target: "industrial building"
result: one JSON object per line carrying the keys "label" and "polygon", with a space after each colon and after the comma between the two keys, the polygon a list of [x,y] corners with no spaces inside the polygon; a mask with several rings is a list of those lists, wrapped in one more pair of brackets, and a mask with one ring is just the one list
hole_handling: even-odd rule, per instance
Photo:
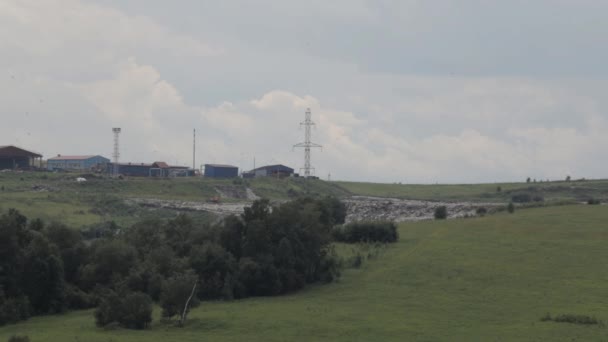
{"label": "industrial building", "polygon": [[280,178],[289,177],[294,175],[294,169],[280,164],[275,165],[271,165],[260,167],[250,171],[243,173],[243,178],[268,177],[275,177]]}
{"label": "industrial building", "polygon": [[[194,176],[195,171],[187,167],[179,166],[170,166],[164,162],[158,161],[151,164],[139,163],[118,163],[118,174],[131,177],[183,177]],[[110,174],[114,173],[114,163],[106,163],[106,172]]]}
{"label": "industrial building", "polygon": [[230,165],[214,164],[205,164],[204,167],[205,167],[204,172],[204,177],[219,178],[234,178],[238,177],[238,167]]}
{"label": "industrial building", "polygon": [[11,145],[7,146],[0,146],[0,169],[28,169],[34,167],[40,167],[42,164],[42,155]]}
{"label": "industrial building", "polygon": [[47,161],[47,169],[50,171],[87,171],[96,169],[101,170],[105,167],[106,164],[110,162],[109,159],[99,155],[73,156],[66,156],[58,155],[57,157],[49,158]]}

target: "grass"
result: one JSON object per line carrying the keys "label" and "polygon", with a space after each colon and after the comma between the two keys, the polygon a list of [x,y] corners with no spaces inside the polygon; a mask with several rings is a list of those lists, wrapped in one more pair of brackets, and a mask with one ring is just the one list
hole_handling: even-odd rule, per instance
{"label": "grass", "polygon": [[[608,225],[608,210],[600,206],[585,206],[581,205],[520,210],[512,215],[505,213],[472,219],[411,223],[400,225],[400,241],[384,249],[357,269],[346,270],[338,283],[310,287],[294,295],[270,298],[258,298],[239,301],[204,303],[192,312],[187,326],[182,329],[159,324],[157,318],[150,331],[104,330],[94,327],[92,311],[73,312],[66,315],[39,317],[20,324],[0,328],[0,341],[6,341],[12,334],[28,334],[32,341],[88,341],[92,342],[123,341],[317,341],[592,341],[606,340],[608,330],[598,325],[562,324],[538,319],[548,312],[582,315],[604,320],[608,319],[608,297],[605,290],[608,277]],[[349,253],[349,247],[340,245],[338,251]]]}
{"label": "grass", "polygon": [[[514,194],[521,192],[528,192],[540,195],[549,201],[586,201],[590,198],[599,198],[608,199],[608,180],[588,180],[586,181],[575,181],[567,182],[563,181],[528,183],[505,183],[483,184],[438,184],[434,185],[366,183],[356,182],[332,182],[336,185],[355,195],[439,201],[469,201],[482,202],[486,201],[508,202]],[[499,186],[502,191],[496,191]]]}

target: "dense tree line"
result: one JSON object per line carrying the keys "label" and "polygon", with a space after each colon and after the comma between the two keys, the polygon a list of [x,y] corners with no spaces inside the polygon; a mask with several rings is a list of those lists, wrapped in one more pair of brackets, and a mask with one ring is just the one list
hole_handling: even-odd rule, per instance
{"label": "dense tree line", "polygon": [[189,309],[204,300],[243,298],[251,296],[269,296],[293,292],[313,282],[329,282],[339,275],[338,262],[331,246],[333,226],[344,223],[346,212],[344,205],[335,198],[301,199],[274,207],[266,200],[257,201],[240,216],[231,216],[214,225],[200,225],[184,214],[168,221],[154,220],[142,221],[127,229],[122,229],[112,224],[99,231],[83,233],[59,224],[46,224],[39,220],[29,221],[14,209],[0,216],[0,324],[19,321],[34,315],[65,312],[66,310],[96,307],[95,319],[99,327],[114,323],[128,328],[143,329],[151,322],[152,302],[160,302],[163,317],[170,319],[178,316],[182,324]]}

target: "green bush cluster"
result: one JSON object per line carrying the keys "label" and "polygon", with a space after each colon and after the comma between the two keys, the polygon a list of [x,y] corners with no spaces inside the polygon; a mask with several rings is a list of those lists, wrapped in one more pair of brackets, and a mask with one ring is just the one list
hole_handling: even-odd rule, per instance
{"label": "green bush cluster", "polygon": [[398,233],[396,223],[389,221],[382,221],[378,222],[356,222],[341,226],[334,227],[332,234],[335,241],[350,243],[373,242],[391,243],[398,241]]}

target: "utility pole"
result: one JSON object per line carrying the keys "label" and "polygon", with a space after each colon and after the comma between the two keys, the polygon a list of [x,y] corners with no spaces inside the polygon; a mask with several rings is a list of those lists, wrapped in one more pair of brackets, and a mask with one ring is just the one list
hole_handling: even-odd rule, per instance
{"label": "utility pole", "polygon": [[315,125],[311,118],[311,112],[309,108],[305,111],[305,121],[299,125],[305,127],[305,142],[294,145],[294,148],[299,147],[304,148],[305,154],[305,163],[303,168],[305,177],[308,178],[314,173],[314,169],[311,164],[311,148],[322,148],[322,145],[316,144],[311,141],[312,129]]}
{"label": "utility pole", "polygon": [[193,132],[193,166],[193,170],[197,169],[196,168],[195,166],[196,164],[196,129],[194,129]]}

